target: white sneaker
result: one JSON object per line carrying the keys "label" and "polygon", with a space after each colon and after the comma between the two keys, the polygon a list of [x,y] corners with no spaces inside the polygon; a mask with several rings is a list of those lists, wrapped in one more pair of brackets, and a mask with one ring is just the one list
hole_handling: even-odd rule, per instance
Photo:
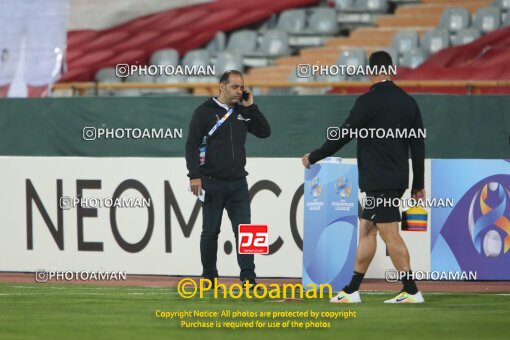
{"label": "white sneaker", "polygon": [[384,301],[384,303],[424,303],[424,299],[420,291],[413,295],[403,291],[398,294],[395,298],[388,300]]}
{"label": "white sneaker", "polygon": [[332,298],[330,300],[331,303],[361,303],[360,294],[359,296],[359,291],[356,291],[350,294],[349,294],[342,290],[342,291]]}

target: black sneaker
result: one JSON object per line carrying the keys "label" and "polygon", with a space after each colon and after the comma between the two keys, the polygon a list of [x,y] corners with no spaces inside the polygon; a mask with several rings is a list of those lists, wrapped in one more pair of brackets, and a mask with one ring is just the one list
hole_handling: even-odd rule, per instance
{"label": "black sneaker", "polygon": [[247,290],[253,290],[257,283],[255,279],[246,279],[242,281],[242,285],[243,289],[246,287],[245,284],[249,285],[248,286]]}
{"label": "black sneaker", "polygon": [[217,287],[218,281],[218,277],[211,277],[213,278],[208,277],[204,277],[202,278],[210,281],[212,286],[208,285],[207,286],[206,288],[209,288],[210,286],[211,290],[213,290]]}

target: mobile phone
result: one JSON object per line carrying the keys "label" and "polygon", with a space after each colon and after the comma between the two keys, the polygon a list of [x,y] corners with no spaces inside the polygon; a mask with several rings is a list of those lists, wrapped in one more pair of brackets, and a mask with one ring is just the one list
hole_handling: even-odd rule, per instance
{"label": "mobile phone", "polygon": [[250,96],[249,92],[245,91],[243,91],[242,97],[242,101],[248,100]]}

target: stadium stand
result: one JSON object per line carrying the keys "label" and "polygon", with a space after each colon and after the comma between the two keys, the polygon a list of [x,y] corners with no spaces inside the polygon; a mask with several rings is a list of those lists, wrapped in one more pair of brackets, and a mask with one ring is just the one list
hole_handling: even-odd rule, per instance
{"label": "stadium stand", "polygon": [[[347,64],[364,65],[367,55],[376,50],[385,49],[394,57],[395,63],[400,66],[398,79],[423,81],[422,70],[437,53],[452,49],[465,48],[481,37],[501,28],[508,33],[510,1],[504,0],[420,0],[344,0],[328,1],[329,7],[309,7],[321,5],[318,1],[291,0],[274,3],[267,1],[259,5],[247,4],[232,6],[232,0],[221,0],[216,2],[170,10],[135,19],[103,31],[82,30],[69,33],[67,57],[68,71],[61,79],[61,83],[94,80],[100,83],[108,82],[109,78],[99,74],[104,68],[108,69],[119,63],[136,64],[165,64],[176,65],[182,57],[181,65],[216,65],[218,74],[229,67],[247,71],[245,78],[247,83],[256,84],[262,93],[279,93],[275,91],[267,92],[271,84],[279,86],[293,81],[307,83],[306,87],[323,82],[346,82],[357,88],[356,81],[366,81],[367,77],[315,76],[305,80],[295,78],[296,66],[300,64],[321,65]],[[213,77],[195,77],[181,80],[190,83],[167,93],[184,93],[186,88],[194,88],[194,94],[208,94],[207,86],[196,87],[199,82],[213,82]],[[449,78],[451,73],[444,70],[440,79],[447,80],[472,79],[467,76],[463,78],[457,73]],[[145,79],[154,84],[178,84],[175,80],[160,78]],[[506,80],[502,74],[490,72],[480,78],[486,80]],[[157,62],[157,55],[173,49],[172,60]],[[482,67],[485,58],[472,62]],[[497,53],[508,53],[502,44]],[[323,91],[331,90],[331,86],[324,86]],[[135,83],[133,77],[124,83]],[[216,11],[214,16],[208,15],[211,11]],[[345,56],[356,55],[355,59]]]}
{"label": "stadium stand", "polygon": [[279,30],[266,30],[262,36],[260,46],[253,52],[245,54],[244,61],[243,61],[246,66],[265,66],[271,63],[271,60],[277,57],[290,54],[289,41],[287,32]]}
{"label": "stadium stand", "polygon": [[179,56],[178,52],[174,49],[163,49],[165,50],[160,50],[152,54],[150,61],[151,65],[171,65],[175,66],[179,64]]}
{"label": "stadium stand", "polygon": [[233,33],[230,37],[227,46],[225,50],[228,51],[236,51],[242,54],[249,54],[255,52],[257,45],[257,32],[248,30],[241,30]]}
{"label": "stadium stand", "polygon": [[[77,58],[67,60],[69,73],[64,76],[61,81],[91,80],[96,72],[102,68],[113,65],[106,55],[128,54],[122,58],[129,62],[142,64],[148,61],[152,53],[164,48],[175,48],[181,56],[195,48],[199,48],[213,39],[218,32],[227,32],[254,24],[269,18],[273,14],[289,8],[318,4],[318,0],[287,0],[278,2],[265,0],[252,3],[240,4],[231,0],[222,0],[209,3],[170,10],[135,19],[117,26],[100,31],[70,31],[68,37],[68,54],[73,53],[76,48],[88,52]],[[136,61],[129,57],[135,54],[140,57]],[[215,15],[208,15],[213,11]],[[263,52],[263,48],[258,52]]]}
{"label": "stadium stand", "polygon": [[436,53],[438,51],[445,48],[449,47],[450,43],[448,32],[443,28],[437,28],[426,32],[424,37],[422,39],[420,44],[425,51],[430,54]]}
{"label": "stadium stand", "polygon": [[[420,44],[419,40],[428,41],[425,37],[426,33],[438,26],[447,25],[452,17],[454,21],[459,22],[455,15],[458,11],[453,10],[448,6],[462,4],[462,8],[474,15],[481,6],[491,5],[491,1],[456,1],[452,2],[427,0],[419,4],[401,6],[397,7],[394,14],[380,16],[376,19],[377,27],[361,27],[353,30],[348,37],[341,37],[329,39],[323,47],[312,49],[301,49],[299,56],[277,60],[275,67],[255,69],[250,71],[249,76],[255,81],[261,79],[272,80],[276,81],[281,80],[283,74],[288,72],[279,69],[292,69],[295,65],[303,63],[316,64],[333,64],[340,51],[355,47],[363,48],[367,54],[376,49],[392,45],[399,51],[399,61],[403,61],[403,49],[417,48]],[[403,41],[401,46],[398,46],[400,37],[405,35],[414,36]],[[420,54],[432,52],[430,48],[424,47]],[[434,39],[435,47],[439,44],[438,39]],[[451,43],[444,43],[445,48]],[[353,11],[356,6],[354,1]],[[465,33],[460,33],[462,38]],[[465,14],[465,10],[460,12]]]}
{"label": "stadium stand", "polygon": [[470,23],[471,17],[467,9],[462,7],[450,7],[446,8],[441,17],[440,26],[445,28],[451,32],[456,32],[469,27]]}
{"label": "stadium stand", "polygon": [[402,61],[400,65],[405,67],[416,68],[422,64],[425,60],[426,58],[426,54],[424,50],[419,47],[415,47],[410,49],[403,54]]}
{"label": "stadium stand", "polygon": [[232,52],[226,51],[220,53],[215,64],[217,73],[220,74],[224,73],[226,71],[234,69],[243,72],[244,70],[243,59],[241,54],[233,51]]}
{"label": "stadium stand", "polygon": [[206,49],[212,54],[210,55],[215,55],[217,52],[222,51],[225,49],[226,45],[226,40],[227,38],[225,33],[221,31],[217,32],[213,39],[208,43]]}
{"label": "stadium stand", "polygon": [[480,32],[478,29],[474,28],[467,28],[458,31],[457,34],[451,37],[451,41],[452,45],[456,46],[459,45],[467,44],[479,38],[480,36]]}
{"label": "stadium stand", "polygon": [[501,10],[496,7],[490,7],[486,8],[480,8],[476,13],[474,20],[473,26],[482,32],[485,33],[492,31],[499,28],[501,24]]}
{"label": "stadium stand", "polygon": [[284,11],[279,17],[278,23],[276,28],[287,32],[290,34],[297,34],[303,31],[306,25],[306,13],[304,9],[292,9]]}

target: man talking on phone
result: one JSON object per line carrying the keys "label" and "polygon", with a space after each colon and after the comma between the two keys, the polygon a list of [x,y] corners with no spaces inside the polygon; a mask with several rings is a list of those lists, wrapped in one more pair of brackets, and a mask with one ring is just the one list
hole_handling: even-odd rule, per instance
{"label": "man talking on phone", "polygon": [[[224,72],[219,81],[219,95],[205,101],[194,112],[191,119],[186,146],[186,162],[189,173],[191,192],[203,200],[203,223],[200,244],[201,260],[203,268],[202,276],[214,283],[218,276],[217,263],[218,238],[224,208],[231,222],[236,241],[236,253],[238,248],[238,225],[251,223],[250,200],[246,178],[248,174],[245,169],[246,160],[245,143],[248,131],[259,138],[268,138],[271,133],[270,125],[255,103],[253,95],[248,88],[244,87],[243,73],[235,70]],[[240,280],[250,288],[256,284],[254,254],[237,254],[237,259],[240,270]]]}

